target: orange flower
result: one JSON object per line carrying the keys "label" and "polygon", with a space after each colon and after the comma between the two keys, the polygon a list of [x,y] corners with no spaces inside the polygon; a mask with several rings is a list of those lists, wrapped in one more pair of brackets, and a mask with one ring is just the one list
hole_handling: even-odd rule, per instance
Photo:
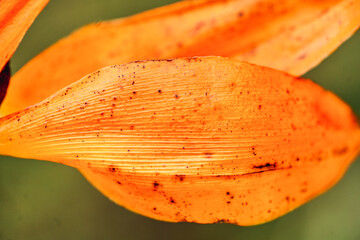
{"label": "orange flower", "polygon": [[[2,115],[10,114],[0,119],[0,154],[59,162],[78,168],[97,188],[114,201],[141,214],[166,221],[190,221],[204,223],[223,221],[244,225],[258,224],[283,215],[326,190],[336,182],[359,152],[360,132],[357,121],[349,107],[336,97],[308,80],[300,79],[279,71],[242,62],[234,59],[245,60],[291,72],[296,75],[302,74],[323,58],[356,30],[360,23],[359,3],[355,1],[290,1],[278,6],[277,1],[254,1],[250,4],[243,1],[183,1],[182,2],[125,19],[85,27],[56,44],[35,58],[14,76],[2,107]],[[181,57],[190,57],[196,55],[220,55],[234,58],[212,57],[181,58],[172,60],[138,61],[118,66],[105,67],[73,82],[82,76],[104,66],[135,60]],[[328,22],[336,20],[337,24],[329,26]],[[21,109],[42,100],[39,104]]]}

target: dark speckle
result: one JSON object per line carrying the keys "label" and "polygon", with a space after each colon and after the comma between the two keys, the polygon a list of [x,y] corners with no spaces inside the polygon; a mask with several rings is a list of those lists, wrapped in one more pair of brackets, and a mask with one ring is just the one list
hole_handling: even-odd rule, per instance
{"label": "dark speckle", "polygon": [[301,54],[298,58],[298,60],[302,60],[307,57],[307,54],[305,53],[303,54]]}
{"label": "dark speckle", "polygon": [[256,148],[252,147],[252,152],[255,157],[257,155],[255,151],[255,149]]}
{"label": "dark speckle", "polygon": [[116,170],[116,168],[112,167],[110,167],[109,170],[111,172],[115,172]]}
{"label": "dark speckle", "polygon": [[133,91],[133,94],[136,94],[136,91]]}
{"label": "dark speckle", "polygon": [[179,98],[179,97],[176,93],[174,96],[175,98]]}
{"label": "dark speckle", "polygon": [[158,93],[162,93],[162,89],[161,91],[159,88]]}
{"label": "dark speckle", "polygon": [[157,181],[154,181],[153,184],[153,190],[156,191],[157,191],[160,185]]}
{"label": "dark speckle", "polygon": [[277,164],[276,162],[274,163],[269,163],[257,165],[253,165],[253,168],[260,169],[267,168],[271,169],[276,168]]}
{"label": "dark speckle", "polygon": [[185,176],[186,175],[175,175],[175,179],[176,179],[182,182],[183,180],[184,182]]}
{"label": "dark speckle", "polygon": [[349,148],[345,146],[345,147],[337,149],[334,149],[333,152],[334,155],[342,155],[347,153],[349,149],[347,149]]}
{"label": "dark speckle", "polygon": [[170,198],[170,202],[171,204],[175,204],[176,203],[174,199],[171,197]]}

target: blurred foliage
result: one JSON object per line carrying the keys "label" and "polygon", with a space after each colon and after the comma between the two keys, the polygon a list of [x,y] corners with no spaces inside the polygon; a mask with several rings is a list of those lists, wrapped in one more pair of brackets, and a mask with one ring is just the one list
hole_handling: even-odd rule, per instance
{"label": "blurred foliage", "polygon": [[[89,184],[76,169],[53,163],[6,157],[0,157],[0,239],[28,240],[37,239],[88,239],[189,239],[305,239],[309,240],[328,239],[342,239],[351,240],[360,239],[360,186],[360,161],[355,161],[343,178],[334,188],[305,205],[277,220],[254,227],[243,227],[227,224],[211,224],[205,225],[189,223],[169,223],[153,220],[130,212],[110,201]],[[77,28],[87,23],[127,16],[139,12],[176,1],[172,0],[52,0],[33,24],[14,56],[11,64],[14,72],[37,54],[60,38],[67,35]],[[334,92],[351,105],[355,112],[360,116],[360,31],[320,65],[305,76]]]}

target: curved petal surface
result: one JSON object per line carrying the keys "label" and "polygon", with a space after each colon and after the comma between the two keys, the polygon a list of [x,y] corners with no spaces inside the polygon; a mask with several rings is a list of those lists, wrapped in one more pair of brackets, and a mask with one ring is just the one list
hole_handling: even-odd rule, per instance
{"label": "curved petal surface", "polygon": [[154,61],[142,61],[116,66],[106,67],[88,75],[42,102],[17,113],[0,118],[0,153],[19,157],[53,161],[76,167],[101,191],[115,202],[146,216],[168,221],[185,221],[203,223],[222,221],[244,225],[258,224],[279,217],[304,203],[326,190],[338,180],[358,153],[360,145],[360,132],[358,123],[350,108],[333,94],[326,91],[309,80],[299,79],[278,71],[220,57],[209,57]]}

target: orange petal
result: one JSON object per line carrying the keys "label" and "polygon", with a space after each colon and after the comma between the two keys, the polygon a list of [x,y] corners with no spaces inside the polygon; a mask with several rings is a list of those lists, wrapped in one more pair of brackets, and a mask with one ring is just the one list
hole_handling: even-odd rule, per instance
{"label": "orange petal", "polygon": [[340,0],[308,1],[298,0],[291,1],[269,0],[242,1],[238,0],[226,1],[216,0],[198,0],[196,1],[182,1],[178,3],[150,11],[128,18],[107,22],[92,24],[81,29],[46,50],[20,70],[11,81],[9,91],[1,110],[3,115],[19,110],[40,101],[85,75],[102,67],[137,60],[188,57],[203,55],[212,55],[227,56],[278,69],[297,75],[302,74],[317,64],[336,48],[358,28],[360,21],[360,1],[354,0]]}
{"label": "orange petal", "polygon": [[0,67],[0,71],[9,60],[19,44],[28,29],[36,17],[45,6],[49,0],[1,0],[0,3]]}
{"label": "orange petal", "polygon": [[115,202],[146,216],[168,221],[187,221],[205,223],[223,221],[244,225],[258,224],[278,217],[292,210],[326,190],[340,178],[359,151],[360,143],[360,128],[350,108],[333,94],[324,90],[309,80],[299,79],[278,71],[220,57],[210,57],[155,61],[140,61],[123,65],[107,67],[88,75],[39,104],[0,119],[0,153],[20,157],[54,161],[76,167],[101,191]]}

